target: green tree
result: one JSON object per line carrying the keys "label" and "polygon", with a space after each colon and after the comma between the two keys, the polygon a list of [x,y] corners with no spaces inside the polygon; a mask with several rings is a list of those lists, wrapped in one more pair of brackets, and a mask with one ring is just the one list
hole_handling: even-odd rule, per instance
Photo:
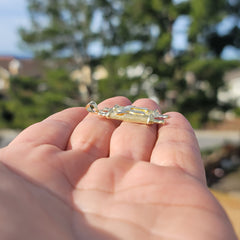
{"label": "green tree", "polygon": [[31,48],[35,55],[45,59],[49,58],[70,57],[74,62],[78,66],[82,64],[89,63],[92,57],[90,53],[91,51],[95,56],[93,49],[96,44],[104,46],[108,46],[111,48],[116,39],[115,34],[115,26],[114,21],[118,13],[118,6],[121,1],[117,0],[107,1],[109,0],[48,0],[44,1],[38,0],[28,0],[28,8],[30,19],[30,28],[20,28],[20,34],[23,41]]}
{"label": "green tree", "polygon": [[[240,18],[240,2],[237,0],[220,0],[212,1],[202,0],[204,1],[191,0],[191,10],[190,15],[192,22],[190,28],[189,35],[189,39],[192,45],[202,50],[201,53],[207,56],[212,55],[218,57],[220,57],[223,51],[226,46],[232,46],[238,48],[240,47],[240,40],[239,36],[240,32],[239,24]],[[227,22],[228,26],[222,27],[221,24],[225,26]]]}
{"label": "green tree", "polygon": [[[233,62],[226,62],[220,58],[221,54],[226,46],[239,47],[239,16],[240,6],[239,1],[225,0],[208,1],[188,0],[183,1],[149,0],[134,0],[130,1],[110,0],[57,0],[51,1],[29,0],[29,11],[32,23],[30,28],[21,30],[22,39],[32,47],[37,55],[47,58],[62,57],[67,56],[73,58],[78,65],[87,63],[93,68],[100,63],[106,67],[109,73],[109,77],[99,83],[99,94],[102,99],[115,95],[126,95],[133,100],[141,96],[153,97],[160,100],[168,108],[182,111],[186,116],[191,112],[198,125],[207,120],[209,111],[219,105],[217,99],[217,89],[223,85],[223,76],[225,71],[237,65]],[[174,35],[177,31],[174,27],[179,18],[183,16],[189,20],[189,26],[185,33],[188,40],[188,47],[180,50],[173,43]],[[234,19],[234,24],[225,33],[221,32],[221,24],[229,18]],[[97,55],[92,49],[95,45],[99,46]]]}
{"label": "green tree", "polygon": [[[238,47],[239,37],[239,17],[237,14],[240,10],[239,5],[237,1],[218,0],[213,2],[209,1],[200,1],[194,0],[175,2],[174,1],[154,0],[148,1],[141,0],[124,2],[122,6],[123,11],[118,28],[120,37],[122,35],[126,37],[120,44],[123,54],[116,58],[115,65],[111,62],[111,70],[114,65],[125,68],[130,65],[137,66],[143,63],[145,68],[151,67],[152,73],[144,79],[140,75],[138,80],[128,74],[123,74],[121,79],[116,71],[115,79],[122,82],[122,86],[131,85],[136,85],[136,80],[138,85],[138,89],[146,88],[145,82],[151,83],[152,78],[152,91],[150,93],[144,92],[149,96],[155,92],[155,96],[165,102],[171,101],[174,105],[168,105],[172,109],[179,110],[195,122],[195,126],[199,126],[208,119],[208,113],[214,108],[224,108],[218,101],[217,96],[218,88],[224,84],[223,79],[225,71],[238,66],[238,61],[226,61],[220,58],[220,56],[226,46],[230,46]],[[180,51],[173,45],[174,29],[174,25],[182,15],[187,17],[189,22],[189,27],[187,32],[189,47]],[[223,34],[221,31],[221,26],[228,18],[233,18],[237,21]],[[106,81],[105,84],[115,86],[115,82]],[[138,94],[132,98],[138,97],[141,91],[137,91]],[[118,88],[118,92],[122,92],[123,88]],[[229,39],[223,43],[223,39]],[[189,80],[189,74],[193,76]],[[217,37],[212,41],[213,36]],[[111,74],[112,79],[115,74]]]}
{"label": "green tree", "polygon": [[70,80],[67,72],[63,70],[53,70],[46,73],[46,74],[42,79],[30,77],[15,76],[10,79],[10,91],[0,100],[0,127],[15,128],[22,129],[34,123],[42,120],[48,116],[67,107],[78,105],[78,100],[77,102],[78,94],[76,84]]}
{"label": "green tree", "polygon": [[73,56],[76,61],[81,61],[82,58],[87,58],[87,51],[89,39],[91,38],[90,31],[90,25],[89,18],[91,18],[92,10],[90,4],[87,8],[87,1],[77,1],[53,0],[49,1],[33,0],[28,0],[28,7],[31,23],[30,29],[21,28],[20,33],[24,42],[26,42],[32,49],[36,56],[40,56],[43,58],[51,58],[69,55]]}

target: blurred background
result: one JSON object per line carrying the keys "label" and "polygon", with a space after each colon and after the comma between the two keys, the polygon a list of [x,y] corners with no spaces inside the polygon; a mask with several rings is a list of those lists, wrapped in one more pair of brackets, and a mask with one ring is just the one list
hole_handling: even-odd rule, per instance
{"label": "blurred background", "polygon": [[145,97],[150,98],[159,103],[163,111],[179,111],[185,115],[196,131],[206,170],[208,185],[223,203],[234,222],[236,229],[240,229],[240,84],[240,0],[133,0],[129,1],[111,0],[15,0],[14,4],[10,1],[0,0],[0,27],[1,31],[0,46],[0,147],[7,145],[21,130],[31,124],[41,120],[53,113],[72,106],[83,106],[92,99],[98,102],[106,98],[118,95],[124,95],[133,101],[138,98]]}

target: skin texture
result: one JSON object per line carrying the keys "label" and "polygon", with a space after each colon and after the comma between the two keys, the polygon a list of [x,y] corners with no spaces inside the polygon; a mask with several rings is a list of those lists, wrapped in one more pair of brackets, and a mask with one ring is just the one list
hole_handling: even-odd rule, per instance
{"label": "skin texture", "polygon": [[[25,130],[8,146],[0,150],[0,231],[1,239],[129,239],[144,239],[195,240],[201,239],[212,240],[237,239],[230,223],[224,211],[206,187],[204,169],[197,142],[192,128],[186,119],[179,113],[168,113],[170,117],[165,125],[154,125],[150,126],[104,119],[93,114],[88,114],[85,109],[80,107],[68,109],[53,115],[43,121],[31,126]],[[124,97],[116,97],[103,101],[98,108],[109,107],[118,104],[124,106],[132,103]],[[139,99],[133,105],[153,109],[159,108],[157,104],[148,99]]]}

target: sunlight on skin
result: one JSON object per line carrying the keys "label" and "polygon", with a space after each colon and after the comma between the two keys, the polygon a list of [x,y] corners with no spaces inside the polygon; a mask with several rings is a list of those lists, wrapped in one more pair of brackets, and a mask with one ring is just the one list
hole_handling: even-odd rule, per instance
{"label": "sunlight on skin", "polygon": [[[201,239],[222,240],[226,239],[235,240],[236,236],[224,211],[206,187],[204,169],[199,151],[198,144],[191,126],[180,113],[168,113],[170,117],[165,125],[153,125],[149,126],[110,120],[87,113],[84,108],[72,108],[53,115],[47,119],[26,129],[7,147],[0,150],[0,218],[1,222],[0,231],[2,239],[26,239],[34,235],[34,239],[169,239],[184,240]],[[116,104],[123,106],[131,104],[129,100],[123,97],[117,97],[103,101],[99,107],[111,107]],[[140,99],[133,104],[139,107],[146,107],[153,110],[159,108],[156,103],[148,99]]]}

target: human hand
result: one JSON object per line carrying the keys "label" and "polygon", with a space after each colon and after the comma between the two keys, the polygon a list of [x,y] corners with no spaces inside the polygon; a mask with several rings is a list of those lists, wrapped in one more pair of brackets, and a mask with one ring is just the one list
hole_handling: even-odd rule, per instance
{"label": "human hand", "polygon": [[[224,211],[206,187],[204,169],[199,151],[198,144],[193,131],[186,119],[178,113],[171,113],[166,125],[154,125],[150,126],[104,119],[92,114],[88,114],[84,108],[71,108],[51,116],[45,120],[26,129],[8,146],[0,151],[0,231],[1,239],[136,239],[195,239],[236,239],[233,229]],[[123,105],[131,104],[128,99],[121,97],[116,97],[103,102],[100,107],[111,107],[116,104]],[[134,105],[154,109],[159,108],[152,100],[142,99],[135,102]]]}

